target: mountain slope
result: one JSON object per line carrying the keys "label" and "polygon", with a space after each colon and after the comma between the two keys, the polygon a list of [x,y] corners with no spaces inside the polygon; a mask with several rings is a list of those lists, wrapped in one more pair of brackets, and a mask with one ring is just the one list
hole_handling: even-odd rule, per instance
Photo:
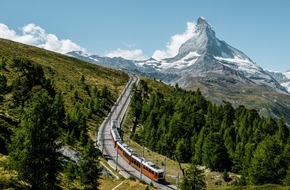
{"label": "mountain slope", "polygon": [[268,73],[274,78],[275,78],[276,81],[280,83],[280,85],[286,88],[289,93],[290,93],[290,70],[289,70],[284,73],[279,72],[267,71],[267,73]]}
{"label": "mountain slope", "polygon": [[[114,97],[117,97],[124,87],[129,79],[128,75],[120,71],[109,69],[92,64],[87,62],[81,61],[78,59],[57,53],[53,52],[27,45],[6,40],[0,38],[0,57],[8,60],[8,66],[10,60],[14,58],[25,58],[30,60],[40,65],[44,68],[45,74],[47,77],[51,77],[54,81],[57,88],[62,91],[68,91],[68,87],[65,85],[69,83],[77,84],[80,79],[82,75],[84,75],[89,86],[90,85],[96,85],[98,88],[106,84],[113,93]],[[14,77],[13,73],[5,72],[10,77]],[[2,69],[1,73],[6,71]],[[111,77],[113,76],[119,76],[117,77]]]}
{"label": "mountain slope", "polygon": [[[204,18],[200,17],[197,21],[191,38],[186,41],[180,46],[179,50],[175,56],[166,58],[159,60],[152,58],[142,61],[125,60],[121,58],[102,58],[106,61],[101,61],[99,56],[97,61],[92,61],[95,56],[85,56],[80,53],[75,57],[98,64],[110,66],[132,72],[132,71],[142,75],[160,80],[168,84],[174,85],[178,83],[180,87],[190,90],[200,88],[206,97],[216,103],[221,103],[224,101],[228,101],[237,106],[244,105],[249,108],[258,110],[260,114],[266,117],[271,115],[277,118],[283,116],[290,125],[290,116],[289,111],[290,107],[289,94],[286,88],[290,86],[287,78],[281,82],[273,75],[262,68],[242,52],[231,46],[224,41],[217,38],[215,32],[212,27]],[[117,62],[114,60],[122,60]]]}
{"label": "mountain slope", "polygon": [[[13,96],[14,94],[14,86],[13,86],[18,79],[25,81],[21,72],[13,66],[16,60],[24,60],[27,62],[37,65],[43,72],[45,78],[51,81],[56,92],[61,92],[64,103],[65,109],[67,112],[71,112],[76,109],[80,109],[82,114],[89,114],[89,106],[99,111],[94,111],[88,119],[88,125],[95,133],[95,126],[100,125],[113,103],[122,91],[129,79],[128,75],[121,71],[105,68],[64,55],[38,48],[14,42],[8,40],[0,39],[0,77],[4,76],[7,80],[7,89],[5,93],[3,102],[0,101],[0,129],[2,124],[9,130],[8,128],[15,127],[21,116],[21,109],[14,104]],[[100,95],[106,91],[106,97]],[[39,88],[33,86],[31,90]],[[1,143],[1,133],[0,135],[0,145]],[[28,94],[33,93],[29,91]]]}

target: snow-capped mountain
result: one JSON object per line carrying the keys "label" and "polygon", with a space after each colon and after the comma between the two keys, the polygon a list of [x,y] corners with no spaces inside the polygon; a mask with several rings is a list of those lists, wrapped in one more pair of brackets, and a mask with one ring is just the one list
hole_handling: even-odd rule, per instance
{"label": "snow-capped mountain", "polygon": [[107,57],[103,57],[96,55],[90,55],[80,51],[73,51],[66,54],[68,55],[77,58],[81,60],[104,66],[107,67],[125,70],[129,69],[130,70],[136,70],[139,68],[133,63],[135,62],[131,60],[127,60],[121,57],[117,57],[111,58]]}
{"label": "snow-capped mountain", "polygon": [[[149,66],[145,64],[141,66],[140,65],[138,61],[128,60],[121,57],[112,57],[114,58],[107,57],[103,57],[96,55],[90,55],[83,52],[77,51],[73,51],[66,54],[68,55],[84,61],[92,63],[106,67],[123,70],[124,71],[130,73],[134,73],[152,78],[156,78],[161,80],[167,83],[171,82],[172,80],[176,80],[180,77],[176,74],[172,73],[163,73],[156,69],[151,65]],[[154,59],[150,59],[146,61],[147,63],[152,62],[154,62]]]}
{"label": "snow-capped mountain", "polygon": [[280,82],[280,85],[286,88],[289,93],[290,93],[290,70],[289,70],[284,73],[272,71],[267,71],[279,84]]}
{"label": "snow-capped mountain", "polygon": [[216,81],[220,77],[226,77],[232,82],[244,84],[253,83],[259,85],[267,86],[281,93],[287,93],[286,86],[287,88],[288,83],[286,83],[281,86],[270,73],[266,72],[246,55],[244,53],[229,45],[224,41],[218,39],[216,36],[212,26],[202,17],[199,17],[193,31],[192,37],[183,43],[180,47],[177,55],[159,60],[151,58],[147,60],[141,61],[127,60],[120,57],[111,58],[85,54],[81,52],[70,52],[69,55],[86,61],[105,66],[134,72],[159,79],[167,83],[173,84],[177,83],[184,88],[190,88],[191,81],[196,77],[216,76]]}
{"label": "snow-capped mountain", "polygon": [[190,36],[184,43],[180,45],[178,52],[174,56],[161,59],[162,60],[152,58],[143,61],[129,60],[119,57],[111,58],[85,54],[81,52],[70,52],[69,55],[82,60],[105,66],[123,70],[127,72],[132,72],[160,80],[166,83],[175,85],[177,82],[181,88],[196,90],[198,87],[208,99],[216,103],[221,103],[224,101],[230,101],[234,106],[244,105],[251,109],[257,109],[261,115],[266,117],[270,115],[276,118],[284,117],[290,125],[290,101],[289,97],[290,89],[290,71],[283,73],[275,73],[266,71],[258,65],[242,52],[231,46],[224,41],[217,38],[214,29],[204,18],[200,17],[192,31],[193,32]]}
{"label": "snow-capped mountain", "polygon": [[153,59],[142,62],[138,62],[138,66],[144,66],[145,65],[150,66],[164,73],[178,73],[181,77],[176,81],[171,81],[171,83],[178,83],[182,87],[187,88],[193,77],[205,77],[210,73],[214,73],[224,75],[228,75],[238,82],[246,83],[253,82],[260,85],[266,85],[280,92],[286,92],[285,88],[280,85],[275,79],[254,62],[246,55],[242,52],[229,45],[225,42],[220,40],[215,36],[215,32],[212,27],[204,18],[200,17],[197,22],[194,32],[193,37],[189,39],[184,43],[180,47],[177,55],[173,57],[163,59],[159,61]]}

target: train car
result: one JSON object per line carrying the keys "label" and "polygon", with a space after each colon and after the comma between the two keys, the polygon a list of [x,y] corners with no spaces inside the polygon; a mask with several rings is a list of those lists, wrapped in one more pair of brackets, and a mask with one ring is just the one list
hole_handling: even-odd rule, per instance
{"label": "train car", "polygon": [[117,129],[115,128],[113,129],[111,129],[111,136],[113,140],[114,144],[114,148],[115,146],[116,148],[117,142],[121,142],[122,140],[119,134]]}
{"label": "train car", "polygon": [[142,159],[140,157],[139,158],[137,154],[133,154],[131,160],[131,166],[135,168],[136,170],[140,171],[141,163]]}
{"label": "train car", "polygon": [[122,156],[127,163],[131,164],[131,159],[133,151],[132,150],[128,145],[123,142],[117,142],[117,150],[119,155]]}
{"label": "train car", "polygon": [[128,163],[137,170],[142,172],[145,175],[151,179],[156,182],[161,182],[164,178],[164,170],[163,170],[159,168],[151,162],[137,155],[128,145],[123,142],[119,134],[118,129],[118,124],[117,120],[113,120],[111,123],[111,131],[110,131],[112,139],[114,143],[114,147],[116,148],[119,155]]}
{"label": "train car", "polygon": [[148,177],[152,179],[157,182],[159,182],[163,180],[164,178],[164,170],[157,167],[156,165],[149,161],[145,160],[146,161],[142,162],[142,173],[146,175]]}
{"label": "train car", "polygon": [[139,157],[139,156],[135,154],[136,155],[132,155],[131,164],[131,166],[135,168],[136,170],[140,171],[141,167],[142,169],[142,173],[154,181],[159,182],[163,180],[164,178],[164,170],[159,168],[151,162],[145,159],[146,158]]}

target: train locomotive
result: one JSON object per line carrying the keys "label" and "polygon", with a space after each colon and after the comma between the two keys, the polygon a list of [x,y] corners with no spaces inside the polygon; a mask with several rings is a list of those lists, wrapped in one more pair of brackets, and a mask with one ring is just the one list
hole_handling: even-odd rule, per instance
{"label": "train locomotive", "polygon": [[110,131],[112,139],[114,143],[114,147],[115,147],[119,155],[129,164],[137,170],[143,172],[141,173],[145,175],[151,179],[156,182],[160,182],[164,180],[164,170],[160,168],[151,162],[142,157],[137,154],[125,143],[123,141],[120,136],[118,129],[118,121],[114,119],[111,123],[111,131]]}

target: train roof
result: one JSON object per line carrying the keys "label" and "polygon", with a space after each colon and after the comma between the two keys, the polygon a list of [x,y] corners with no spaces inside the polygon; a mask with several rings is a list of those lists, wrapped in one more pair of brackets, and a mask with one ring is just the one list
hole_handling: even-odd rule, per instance
{"label": "train roof", "polygon": [[122,141],[122,140],[116,128],[112,129],[111,128],[111,133],[113,137],[114,141]]}
{"label": "train roof", "polygon": [[142,160],[142,165],[143,165],[158,173],[163,173],[164,171],[164,170],[158,167],[153,163],[149,161],[144,158],[139,156],[136,154],[137,155],[132,155],[132,159],[133,158],[139,162],[141,163]]}
{"label": "train roof", "polygon": [[146,159],[143,163],[142,161],[142,164],[148,167],[154,171],[156,171],[158,173],[163,173],[164,171],[164,170],[160,168],[151,162],[147,160]]}
{"label": "train roof", "polygon": [[117,143],[119,147],[120,147],[125,151],[126,151],[127,154],[131,155],[135,155],[136,154],[127,144],[122,141],[118,142]]}

